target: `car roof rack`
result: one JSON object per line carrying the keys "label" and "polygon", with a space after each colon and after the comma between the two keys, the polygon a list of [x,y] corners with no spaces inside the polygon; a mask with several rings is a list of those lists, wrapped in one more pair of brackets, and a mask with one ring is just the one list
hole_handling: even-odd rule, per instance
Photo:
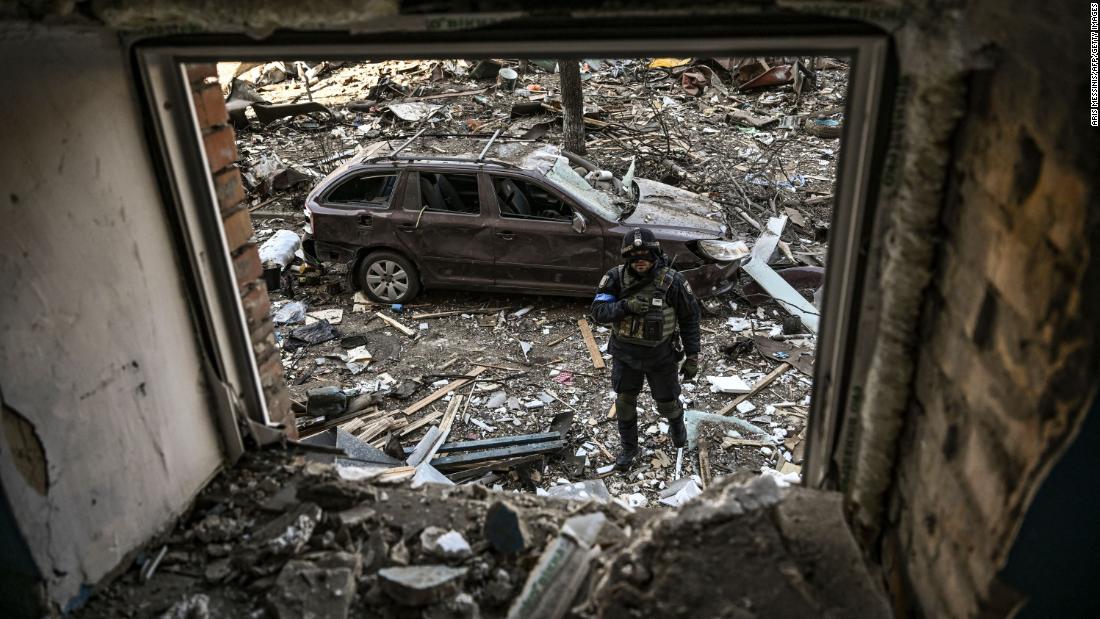
{"label": "car roof rack", "polygon": [[477,158],[423,155],[401,155],[400,153],[421,136],[429,127],[423,127],[391,153],[363,160],[362,163],[370,163],[387,160],[400,161],[443,161],[467,163],[489,164],[518,169],[517,165],[507,162],[491,159],[486,159],[485,155],[504,129],[497,129],[488,140],[485,146],[479,154]]}

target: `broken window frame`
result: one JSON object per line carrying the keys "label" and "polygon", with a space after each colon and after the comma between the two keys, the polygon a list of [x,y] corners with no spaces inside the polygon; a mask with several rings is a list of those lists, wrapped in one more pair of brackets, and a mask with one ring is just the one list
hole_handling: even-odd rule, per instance
{"label": "broken window frame", "polygon": [[[855,360],[868,355],[877,336],[877,325],[868,317],[875,301],[866,294],[872,229],[890,214],[877,204],[875,175],[881,171],[888,131],[887,79],[896,71],[886,36],[862,24],[844,23],[845,34],[760,35],[741,25],[743,36],[732,36],[739,26],[729,26],[730,35],[712,36],[699,32],[696,24],[668,19],[660,34],[621,39],[621,24],[587,25],[596,32],[568,31],[573,40],[564,40],[559,28],[533,34],[520,28],[417,33],[418,39],[370,35],[350,38],[344,33],[299,33],[258,42],[239,37],[226,37],[223,43],[181,37],[135,41],[130,48],[141,80],[151,126],[152,151],[160,164],[165,195],[169,200],[185,255],[182,263],[191,287],[200,336],[206,342],[214,371],[230,393],[240,394],[240,403],[230,398],[235,409],[267,422],[269,418],[218,213],[217,203],[190,97],[183,65],[227,60],[316,59],[448,58],[465,57],[543,58],[586,57],[625,58],[652,57],[836,56],[849,59],[850,73],[828,251],[828,270],[822,312],[825,322],[819,334],[803,482],[810,486],[829,485],[842,422],[847,414],[858,414],[858,389],[866,364]],[[817,32],[826,32],[835,24],[822,24]],[[767,31],[782,32],[774,23]]]}
{"label": "broken window frame", "polygon": [[[494,216],[504,219],[516,219],[526,221],[571,225],[574,214],[578,212],[579,207],[574,200],[549,183],[544,183],[525,175],[513,172],[501,171],[497,172],[487,172],[495,207]],[[529,186],[533,186],[550,195],[554,196],[563,208],[569,209],[569,216],[564,218],[560,217],[550,218],[537,215],[526,215],[510,213],[505,213],[497,183],[506,179]],[[530,202],[534,202],[529,195],[529,191],[525,191],[525,195]],[[585,210],[583,215],[593,216]]]}
{"label": "broken window frame", "polygon": [[[354,206],[359,206],[376,209],[387,210],[395,193],[400,175],[396,172],[360,172],[347,175],[334,184],[317,202],[333,207]],[[331,197],[347,184],[368,178],[372,179],[381,177],[393,178],[388,184],[389,190],[385,195],[373,200],[356,200],[336,201]]]}

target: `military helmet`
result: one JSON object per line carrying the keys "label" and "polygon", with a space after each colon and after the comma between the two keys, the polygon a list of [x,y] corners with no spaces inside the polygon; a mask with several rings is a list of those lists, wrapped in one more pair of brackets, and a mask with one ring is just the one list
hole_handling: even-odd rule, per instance
{"label": "military helmet", "polygon": [[624,257],[631,253],[642,251],[648,251],[654,258],[660,255],[660,246],[654,234],[651,230],[643,228],[634,228],[624,235],[621,248],[621,255]]}

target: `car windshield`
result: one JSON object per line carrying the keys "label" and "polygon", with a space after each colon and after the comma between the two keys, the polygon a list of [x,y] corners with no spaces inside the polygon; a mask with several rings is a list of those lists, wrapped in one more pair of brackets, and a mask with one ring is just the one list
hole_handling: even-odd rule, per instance
{"label": "car windshield", "polygon": [[622,208],[615,204],[611,196],[604,192],[595,189],[582,177],[574,171],[565,157],[558,156],[553,166],[546,174],[546,178],[560,188],[569,192],[582,201],[585,206],[607,220],[614,221],[618,220],[622,212]]}

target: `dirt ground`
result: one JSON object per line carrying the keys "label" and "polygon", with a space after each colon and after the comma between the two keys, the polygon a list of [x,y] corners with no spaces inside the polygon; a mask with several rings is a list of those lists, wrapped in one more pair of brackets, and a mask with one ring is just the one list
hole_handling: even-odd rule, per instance
{"label": "dirt ground", "polygon": [[[467,292],[426,291],[401,309],[356,302],[340,265],[323,273],[289,273],[292,289],[271,292],[274,313],[290,300],[306,302],[309,311],[342,309],[335,339],[282,354],[292,398],[304,405],[308,390],[331,384],[351,393],[383,393],[379,410],[397,412],[480,364],[493,365],[453,396],[462,398],[450,440],[474,440],[546,431],[557,413],[573,413],[566,454],[516,469],[504,466],[471,482],[501,489],[543,493],[558,484],[599,477],[598,469],[611,463],[618,447],[608,369],[595,369],[576,322],[587,317],[589,300]],[[793,84],[739,91],[737,60],[719,59],[672,68],[651,68],[652,59],[586,61],[583,84],[586,106],[600,125],[588,128],[588,157],[621,177],[635,156],[639,175],[708,195],[736,236],[752,244],[768,217],[785,216],[789,219],[773,266],[824,266],[839,140],[831,137],[843,120],[848,68],[841,59],[812,58],[816,83],[804,81],[798,94]],[[544,131],[543,141],[559,144],[561,131],[554,114],[511,117],[514,104],[557,100],[558,76],[528,63],[513,91],[472,76],[474,61],[390,61],[317,65],[308,97],[301,79],[279,76],[293,70],[292,63],[219,66],[226,92],[234,72],[252,83],[253,93],[275,104],[311,99],[330,107],[336,118],[320,114],[283,119],[264,125],[254,119],[238,129],[238,146],[258,243],[284,228],[302,234],[304,195],[320,178],[361,145],[386,137],[407,136],[426,125],[436,134],[487,134],[499,128],[514,136]],[[744,295],[745,276],[733,292],[703,300],[701,371],[696,381],[684,384],[684,408],[716,414],[736,396],[712,392],[707,377],[739,376],[749,387],[792,358],[775,346],[806,351],[792,367],[729,413],[747,425],[701,423],[711,478],[769,468],[797,476],[809,405],[814,337],[808,333],[779,343],[785,312],[769,298],[754,306]],[[644,392],[639,409],[643,454],[630,474],[605,476],[610,495],[632,505],[657,505],[661,490],[675,480],[677,455],[651,399]],[[424,102],[441,106],[426,120],[407,122],[385,108],[390,103],[437,96]],[[263,176],[290,167],[305,180],[277,190]],[[700,475],[698,448],[684,450],[680,477]],[[364,369],[348,365],[347,349],[365,344],[372,357]],[[409,424],[448,406],[450,395],[404,419]],[[698,97],[685,90],[691,71],[708,79]],[[407,337],[374,315],[380,311],[414,331]],[[300,323],[277,327],[277,340],[283,346]],[[605,348],[609,330],[592,324],[599,347]],[[322,423],[300,409],[299,428]],[[400,438],[404,447],[414,446],[423,429]],[[461,311],[441,318],[420,318],[419,314]],[[503,406],[487,406],[499,391],[505,395]],[[521,69],[519,61],[502,61],[505,66]]]}

